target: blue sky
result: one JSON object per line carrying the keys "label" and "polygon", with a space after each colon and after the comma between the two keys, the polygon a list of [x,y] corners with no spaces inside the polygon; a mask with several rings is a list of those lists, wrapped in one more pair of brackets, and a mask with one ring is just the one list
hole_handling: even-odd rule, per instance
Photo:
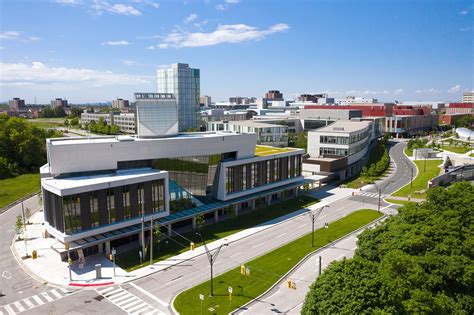
{"label": "blue sky", "polygon": [[133,91],[155,91],[155,73],[157,67],[180,61],[201,69],[201,95],[209,95],[215,100],[225,100],[230,96],[262,96],[268,89],[280,89],[288,99],[302,93],[326,92],[335,97],[349,95],[378,98],[387,101],[431,100],[458,101],[463,91],[473,89],[474,66],[473,41],[474,2],[457,0],[426,1],[390,0],[319,1],[209,0],[198,1],[128,0],[2,0],[0,4],[0,58],[1,62],[0,101],[22,96],[28,102],[47,103],[51,98],[64,97],[73,102],[107,101],[117,97],[132,99]]}

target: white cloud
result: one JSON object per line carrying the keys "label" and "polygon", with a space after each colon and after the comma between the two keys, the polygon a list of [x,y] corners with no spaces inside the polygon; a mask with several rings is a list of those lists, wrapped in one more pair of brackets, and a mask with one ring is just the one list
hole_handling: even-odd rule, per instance
{"label": "white cloud", "polygon": [[73,6],[78,5],[81,3],[77,0],[56,0],[56,3],[67,5],[71,5]]}
{"label": "white cloud", "polygon": [[0,34],[0,39],[4,39],[11,40],[18,39],[20,35],[20,33],[16,31],[6,31],[1,33]]}
{"label": "white cloud", "polygon": [[136,61],[132,60],[122,60],[122,63],[127,66],[135,66],[140,64]]}
{"label": "white cloud", "polygon": [[223,4],[219,4],[215,6],[215,9],[221,11],[222,11],[226,10],[228,6]]}
{"label": "white cloud", "polygon": [[222,11],[227,10],[230,6],[231,5],[237,4],[241,1],[239,0],[224,0],[224,3],[216,5],[215,8],[217,10]]}
{"label": "white cloud", "polygon": [[158,2],[156,2],[149,0],[134,0],[131,2],[145,5],[150,6],[157,9],[161,6],[160,5]]}
{"label": "white cloud", "polygon": [[151,45],[151,46],[146,47],[146,49],[151,50],[155,50],[155,46]]}
{"label": "white cloud", "polygon": [[197,32],[193,33],[185,32],[180,30],[174,31],[164,37],[162,43],[158,46],[161,48],[168,48],[172,47],[176,48],[189,47],[194,47],[211,46],[226,43],[237,43],[247,41],[256,41],[265,39],[269,35],[285,31],[289,29],[289,25],[281,23],[272,26],[265,30],[243,24],[227,25],[219,25],[215,31],[209,33]]}
{"label": "white cloud", "polygon": [[448,90],[449,93],[454,93],[452,94],[459,92],[461,90],[461,86],[460,85],[456,85],[454,86],[449,89]]}
{"label": "white cloud", "polygon": [[240,2],[240,0],[225,0],[226,3],[231,4],[236,4]]}
{"label": "white cloud", "polygon": [[158,45],[157,44],[158,48],[163,49],[169,48],[169,44],[162,43]]}
{"label": "white cloud", "polygon": [[137,16],[141,15],[141,12],[134,7],[130,5],[117,3],[118,4],[111,4],[105,1],[98,0],[94,0],[94,5],[91,7],[95,10],[96,14],[101,15],[104,11],[113,14],[126,15],[130,15]]}
{"label": "white cloud", "polygon": [[46,88],[56,89],[69,88],[73,85],[77,87],[98,87],[112,85],[139,85],[148,84],[151,78],[141,76],[125,74],[119,74],[109,71],[105,71],[77,68],[55,67],[50,67],[38,61],[34,61],[31,65],[20,63],[0,63],[0,69],[3,75],[0,78],[0,86],[27,86],[41,89]]}
{"label": "white cloud", "polygon": [[16,31],[7,31],[0,33],[0,39],[7,40],[17,40],[22,42],[27,43],[35,41],[39,41],[41,38],[37,36],[23,36],[25,35],[20,32]]}
{"label": "white cloud", "polygon": [[393,93],[393,94],[397,95],[405,93],[404,92],[404,90],[400,88],[398,89],[396,89]]}
{"label": "white cloud", "polygon": [[467,26],[469,27],[464,27],[459,29],[460,31],[465,32],[470,31],[474,28],[471,26]]}
{"label": "white cloud", "polygon": [[465,15],[469,13],[469,11],[468,10],[464,10],[459,13],[461,15]]}
{"label": "white cloud", "polygon": [[198,15],[194,13],[191,14],[185,18],[185,22],[191,22],[197,19]]}
{"label": "white cloud", "polygon": [[121,41],[111,41],[103,42],[102,45],[117,46],[124,46],[131,45],[131,43],[127,41],[123,40],[119,40]]}
{"label": "white cloud", "polygon": [[434,88],[429,88],[431,89],[419,89],[415,91],[418,94],[436,94],[440,92],[440,91]]}

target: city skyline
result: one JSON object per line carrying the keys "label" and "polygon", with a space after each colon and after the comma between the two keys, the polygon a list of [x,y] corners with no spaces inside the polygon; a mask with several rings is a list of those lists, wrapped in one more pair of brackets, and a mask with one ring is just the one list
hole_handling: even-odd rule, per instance
{"label": "city skyline", "polygon": [[[110,101],[117,98],[133,99],[133,92],[140,91],[156,92],[156,68],[178,62],[187,63],[201,70],[201,95],[209,95],[217,102],[236,95],[262,97],[267,90],[278,89],[290,100],[300,94],[324,92],[336,98],[348,95],[376,98],[382,101],[456,101],[461,99],[462,91],[473,89],[472,32],[473,5],[468,1],[436,1],[427,6],[425,1],[389,1],[382,5],[374,1],[353,1],[279,2],[272,3],[231,0],[178,2],[142,0],[118,1],[54,0],[48,1],[6,1],[2,3],[1,41],[0,48],[1,61],[0,102],[19,96],[29,103],[49,103],[51,99],[62,97],[73,103]],[[40,15],[53,16],[54,20],[36,18]]]}

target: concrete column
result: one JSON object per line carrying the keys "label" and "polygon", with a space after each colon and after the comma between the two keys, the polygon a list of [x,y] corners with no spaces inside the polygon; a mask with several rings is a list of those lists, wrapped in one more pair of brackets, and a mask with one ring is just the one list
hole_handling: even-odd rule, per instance
{"label": "concrete column", "polygon": [[235,204],[234,207],[235,216],[238,216],[239,208],[239,204]]}
{"label": "concrete column", "polygon": [[98,244],[98,251],[99,253],[103,253],[103,244]]}
{"label": "concrete column", "polygon": [[267,206],[268,205],[272,204],[271,203],[271,195],[267,195],[268,196],[265,196]]}
{"label": "concrete column", "polygon": [[197,219],[195,215],[192,219],[192,227],[194,231],[197,227],[197,222],[196,218]]}
{"label": "concrete column", "polygon": [[215,210],[214,213],[214,218],[215,222],[218,222],[219,220],[219,215],[218,210]]}
{"label": "concrete column", "polygon": [[254,210],[255,210],[256,206],[256,201],[254,198],[251,202],[251,209]]}
{"label": "concrete column", "polygon": [[107,241],[103,244],[105,244],[105,255],[108,257],[110,255],[111,251],[110,245],[110,241]]}
{"label": "concrete column", "polygon": [[169,224],[167,226],[167,236],[170,237],[172,236],[172,226],[173,225]]}
{"label": "concrete column", "polygon": [[142,244],[144,244],[143,241],[144,241],[143,238],[143,233],[142,235],[141,231],[137,234],[139,234],[139,242],[140,250],[142,250]]}

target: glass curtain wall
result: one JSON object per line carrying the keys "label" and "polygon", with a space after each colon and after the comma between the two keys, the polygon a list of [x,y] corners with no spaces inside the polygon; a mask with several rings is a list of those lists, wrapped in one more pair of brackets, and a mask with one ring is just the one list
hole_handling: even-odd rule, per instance
{"label": "glass curtain wall", "polygon": [[[165,184],[163,179],[154,181],[102,190],[79,194],[61,197],[46,191],[45,195],[48,200],[48,205],[44,204],[48,211],[48,222],[55,228],[67,234],[71,234],[94,228],[95,228],[129,219],[133,219],[142,216],[143,210],[146,214],[164,211],[165,207]],[[81,205],[81,200],[88,203]],[[57,200],[57,202],[50,202],[50,200]],[[62,220],[55,220],[56,217]]]}
{"label": "glass curtain wall", "polygon": [[277,182],[289,179],[294,177],[301,176],[301,170],[302,164],[301,155],[292,155],[294,156],[285,157],[269,160],[227,167],[225,172],[226,180],[226,192],[229,194],[242,191]]}

